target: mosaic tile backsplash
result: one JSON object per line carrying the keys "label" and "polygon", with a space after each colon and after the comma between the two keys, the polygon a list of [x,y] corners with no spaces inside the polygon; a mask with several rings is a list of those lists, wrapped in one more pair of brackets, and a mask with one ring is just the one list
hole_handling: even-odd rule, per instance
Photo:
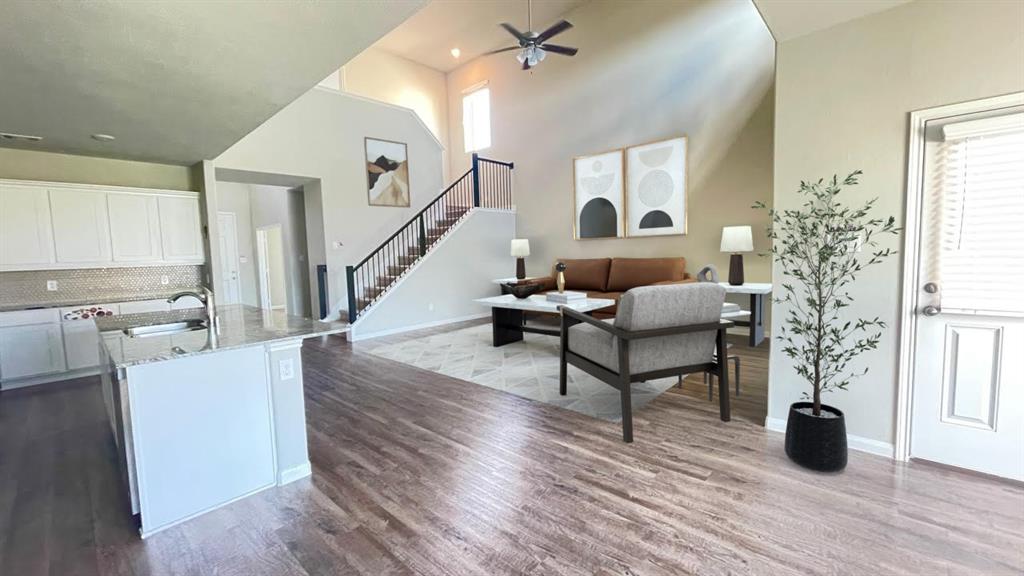
{"label": "mosaic tile backsplash", "polygon": [[[0,308],[23,306],[71,305],[81,303],[115,302],[121,300],[134,300],[150,296],[158,298],[180,290],[194,289],[202,285],[204,265],[182,265],[175,266],[25,271],[13,272],[0,272]],[[47,281],[57,281],[58,291],[47,291]],[[162,284],[163,276],[167,277],[168,284]]]}

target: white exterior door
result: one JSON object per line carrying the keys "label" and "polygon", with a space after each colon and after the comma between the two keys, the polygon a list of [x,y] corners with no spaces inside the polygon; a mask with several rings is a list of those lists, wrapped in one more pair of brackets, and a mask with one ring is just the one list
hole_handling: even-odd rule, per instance
{"label": "white exterior door", "polygon": [[217,295],[219,302],[226,304],[239,303],[240,297],[239,262],[236,218],[235,214],[230,212],[219,212],[218,219],[219,243],[221,256],[221,282],[220,291]]}
{"label": "white exterior door", "polygon": [[910,456],[1024,481],[1024,249],[1024,113],[945,119],[925,124],[925,164],[919,247],[920,254],[917,292],[910,444]]}

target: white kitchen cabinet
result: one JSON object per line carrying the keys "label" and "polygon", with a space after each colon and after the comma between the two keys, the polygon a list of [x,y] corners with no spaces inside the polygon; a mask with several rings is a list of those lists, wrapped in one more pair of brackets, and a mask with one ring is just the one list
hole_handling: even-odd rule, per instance
{"label": "white kitchen cabinet", "polygon": [[129,314],[151,312],[156,312],[169,311],[171,306],[166,299],[155,299],[153,300],[146,300],[130,302],[125,302],[118,304],[120,315]]}
{"label": "white kitchen cabinet", "polygon": [[65,371],[66,367],[61,327],[61,323],[47,323],[0,327],[0,379],[7,381],[13,379]]}
{"label": "white kitchen cabinet", "polygon": [[96,367],[100,365],[99,344],[99,333],[93,320],[79,320],[71,322],[66,322],[61,325],[63,334],[66,360],[68,370],[76,370]]}
{"label": "white kitchen cabinet", "polygon": [[49,201],[46,188],[0,184],[0,269],[9,270],[40,265],[52,264],[55,260]]}
{"label": "white kitchen cabinet", "polygon": [[162,196],[158,198],[163,259],[169,261],[195,261],[204,259],[204,252],[201,231],[201,220],[198,198],[189,197]]}
{"label": "white kitchen cabinet", "polygon": [[153,262],[162,260],[161,234],[158,197],[152,195],[111,193],[107,195],[109,214],[113,261],[118,262]]}
{"label": "white kitchen cabinet", "polygon": [[54,189],[49,191],[49,198],[57,263],[99,263],[112,261],[111,250],[110,227],[107,204],[107,194],[102,191],[92,191],[69,189]]}

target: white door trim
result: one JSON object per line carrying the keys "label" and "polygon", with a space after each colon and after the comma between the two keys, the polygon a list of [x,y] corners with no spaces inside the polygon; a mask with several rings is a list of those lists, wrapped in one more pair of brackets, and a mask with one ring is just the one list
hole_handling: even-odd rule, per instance
{"label": "white door trim", "polygon": [[919,280],[921,217],[925,162],[925,128],[928,121],[949,117],[1024,105],[1024,91],[999,96],[915,111],[910,113],[907,171],[906,203],[904,227],[904,251],[900,319],[900,334],[896,434],[894,458],[901,461],[909,461],[912,416],[914,365],[914,351],[917,335],[917,318],[916,314]]}

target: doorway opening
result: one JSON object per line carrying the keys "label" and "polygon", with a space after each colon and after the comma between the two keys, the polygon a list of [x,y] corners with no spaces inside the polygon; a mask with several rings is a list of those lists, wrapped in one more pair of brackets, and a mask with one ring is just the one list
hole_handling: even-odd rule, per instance
{"label": "doorway opening", "polygon": [[216,198],[217,209],[219,261],[214,272],[219,302],[242,304],[255,307],[285,311],[288,315],[307,318],[320,317],[320,300],[326,298],[317,282],[317,267],[326,263],[319,181],[302,178],[254,173],[218,168]]}

